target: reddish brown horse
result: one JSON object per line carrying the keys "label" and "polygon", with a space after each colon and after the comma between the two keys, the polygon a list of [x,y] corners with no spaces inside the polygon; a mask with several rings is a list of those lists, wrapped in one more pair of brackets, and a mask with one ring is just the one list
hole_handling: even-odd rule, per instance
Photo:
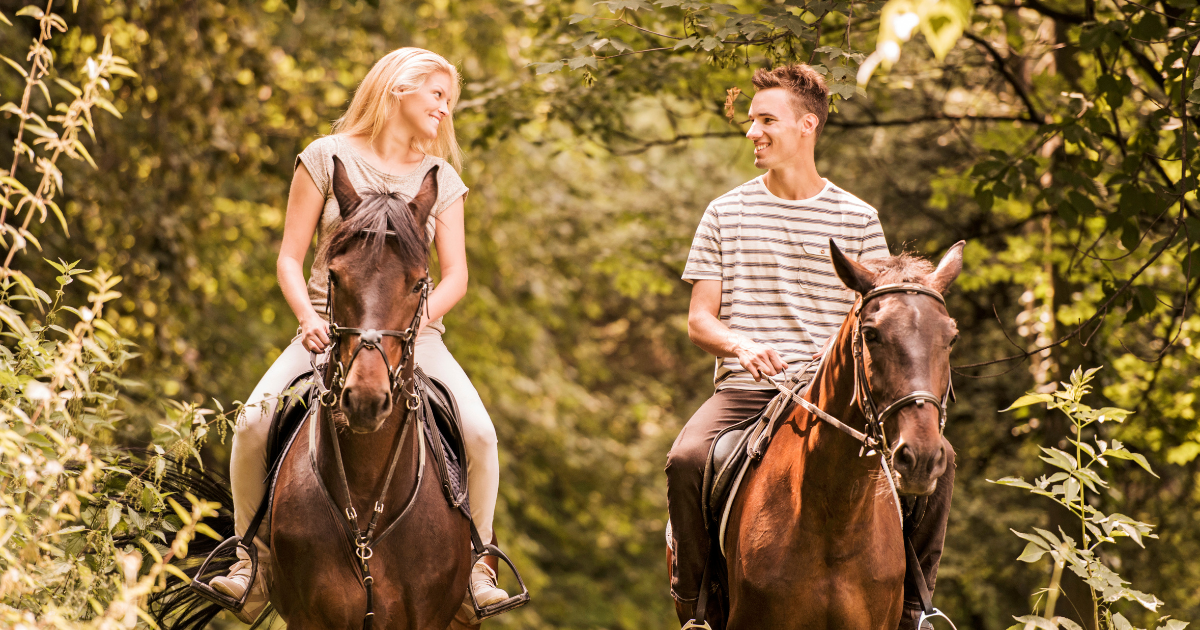
{"label": "reddish brown horse", "polygon": [[[333,185],[343,219],[328,249],[334,331],[339,340],[331,357],[329,386],[342,392],[336,404],[344,414],[345,425],[332,430],[334,406],[308,416],[280,468],[271,518],[270,541],[273,552],[271,600],[291,629],[344,628],[446,629],[466,595],[472,560],[468,519],[461,511],[450,507],[440,488],[431,453],[423,455],[421,442],[428,439],[409,403],[414,392],[412,347],[427,286],[426,220],[437,197],[436,169],[427,174],[417,195],[408,204],[394,196],[356,193],[336,159]],[[368,556],[369,579],[364,573],[360,557]],[[368,580],[374,590],[368,598]]]}
{"label": "reddish brown horse", "polygon": [[[962,242],[952,247],[935,270],[924,260],[901,256],[860,264],[846,258],[831,241],[832,264],[841,280],[861,298],[843,323],[806,399],[851,428],[868,424],[863,408],[881,420],[875,433],[886,446],[887,468],[878,456],[860,456],[863,443],[798,405],[780,426],[759,465],[749,468],[731,510],[724,548],[728,569],[728,610],[726,619],[710,619],[713,628],[731,628],[896,630],[901,616],[906,559],[898,505],[884,471],[889,470],[900,495],[930,495],[953,458],[940,432],[950,377],[949,354],[958,332],[940,297],[962,270]],[[861,357],[856,384],[856,345]]]}

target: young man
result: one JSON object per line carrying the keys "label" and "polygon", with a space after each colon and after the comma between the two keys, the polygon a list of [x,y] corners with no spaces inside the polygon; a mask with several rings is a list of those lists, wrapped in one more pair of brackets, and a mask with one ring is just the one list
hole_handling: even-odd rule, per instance
{"label": "young man", "polygon": [[[713,201],[706,210],[693,241],[683,278],[693,283],[689,315],[689,336],[697,346],[716,356],[715,393],[689,420],[669,452],[667,467],[669,509],[677,564],[672,569],[672,595],[686,606],[694,606],[711,544],[701,509],[703,471],[711,444],[721,430],[754,414],[778,393],[765,378],[803,367],[836,331],[854,303],[855,294],[840,283],[830,261],[828,242],[831,237],[848,257],[859,260],[890,255],[877,214],[872,207],[821,177],[815,168],[814,148],[828,115],[828,91],[821,75],[805,64],[756,71],[748,137],[754,144],[755,166],[768,171]],[[928,512],[913,538],[931,589],[941,553],[953,471],[950,465],[944,498],[929,501]],[[915,585],[906,584],[903,628],[913,628],[920,607]]]}

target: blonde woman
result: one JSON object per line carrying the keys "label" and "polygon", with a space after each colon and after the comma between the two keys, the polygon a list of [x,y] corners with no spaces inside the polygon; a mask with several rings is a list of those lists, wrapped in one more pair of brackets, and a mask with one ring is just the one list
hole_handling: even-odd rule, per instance
{"label": "blonde woman", "polygon": [[[466,294],[468,277],[464,232],[464,200],[468,190],[458,175],[461,159],[451,116],[459,95],[459,78],[455,67],[438,54],[418,48],[401,48],[380,59],[363,80],[345,114],[334,123],[332,135],[315,140],[298,156],[289,196],[284,234],[277,265],[279,282],[285,298],[299,320],[299,333],[257,384],[237,425],[230,468],[237,534],[245,532],[263,496],[268,465],[266,443],[273,406],[283,389],[309,366],[310,352],[323,353],[330,345],[327,316],[327,271],[323,264],[327,239],[341,219],[331,188],[334,155],[343,162],[356,190],[385,191],[412,197],[430,168],[438,164],[438,196],[427,225],[428,237],[439,256],[441,279],[428,298],[428,315],[416,340],[416,362],[426,373],[448,384],[460,406],[468,461],[468,485],[472,518],[484,542],[491,540],[499,477],[496,431],[478,393],[442,341],[442,317]],[[264,576],[251,575],[250,562],[244,556],[226,576],[212,579],[211,587],[235,598],[254,587],[239,617],[250,623],[267,600]],[[502,601],[508,595],[497,587],[495,571],[481,561],[472,569],[470,587],[481,605]],[[315,232],[318,252],[306,284],[302,265]],[[258,536],[259,567],[269,567],[269,550]]]}

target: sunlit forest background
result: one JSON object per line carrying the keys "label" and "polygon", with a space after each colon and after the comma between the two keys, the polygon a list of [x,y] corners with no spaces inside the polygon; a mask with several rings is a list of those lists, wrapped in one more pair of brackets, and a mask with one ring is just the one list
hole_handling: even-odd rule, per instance
{"label": "sunlit forest background", "polygon": [[[139,0],[0,2],[0,185],[4,191],[0,312],[0,624],[43,627],[123,627],[143,622],[132,613],[164,574],[149,548],[165,553],[182,521],[148,482],[121,482],[102,465],[116,448],[147,448],[227,471],[231,412],[294,335],[297,323],[276,285],[275,269],[295,155],[329,130],[374,60],[402,45],[434,49],[460,68],[464,92],[454,116],[465,159],[469,294],[447,317],[446,343],[477,385],[499,432],[502,473],[497,533],[528,581],[534,603],[485,625],[509,628],[674,628],[664,551],[666,453],[685,420],[711,393],[711,358],[687,341],[689,285],[679,279],[695,227],[708,201],[758,174],[744,133],[754,68],[804,60],[825,73],[835,97],[816,155],[819,173],[876,207],[892,248],[937,258],[957,240],[966,240],[965,269],[948,300],[963,336],[954,353],[956,394],[946,433],[958,452],[957,484],[935,603],[963,629],[1000,630],[1045,607],[1057,555],[1031,556],[1015,530],[1081,531],[1070,513],[1042,497],[988,481],[1053,474],[1042,446],[1074,451],[1067,416],[1035,405],[1000,413],[1028,391],[1050,392],[1077,367],[1098,368],[1087,405],[1133,411],[1124,422],[1096,424],[1081,436],[1141,453],[1154,474],[1129,460],[1098,469],[1109,490],[1077,492],[1074,500],[1156,526],[1157,539],[1117,535],[1096,558],[1159,603],[1107,602],[1097,622],[1088,586],[1068,569],[1056,613],[1089,627],[1145,627],[1200,617],[1200,427],[1195,414],[1200,326],[1195,307],[1200,228],[1195,190],[1199,11],[1194,0],[1080,0],[702,1],[382,0]],[[911,34],[891,18],[910,13],[921,19]]]}

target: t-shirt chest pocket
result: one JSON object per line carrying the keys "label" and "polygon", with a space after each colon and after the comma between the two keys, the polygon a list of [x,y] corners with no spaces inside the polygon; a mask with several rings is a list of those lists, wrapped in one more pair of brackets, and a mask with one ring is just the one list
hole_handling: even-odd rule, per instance
{"label": "t-shirt chest pocket", "polygon": [[[804,255],[797,276],[798,281],[805,291],[818,295],[843,299],[851,299],[851,291],[846,288],[838,277],[832,263],[828,241],[821,243],[810,241],[802,241],[800,245]],[[838,243],[839,248],[844,248],[843,243]]]}

